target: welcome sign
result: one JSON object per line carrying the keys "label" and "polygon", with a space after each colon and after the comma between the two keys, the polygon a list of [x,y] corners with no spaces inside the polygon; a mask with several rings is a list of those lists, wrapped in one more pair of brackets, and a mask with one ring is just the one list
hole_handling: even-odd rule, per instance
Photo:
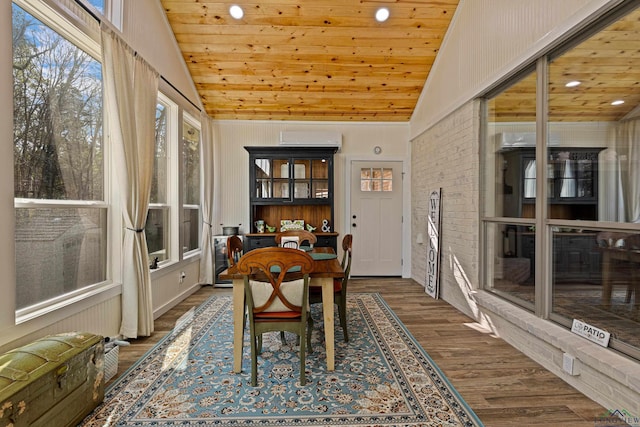
{"label": "welcome sign", "polygon": [[431,192],[429,197],[428,214],[428,239],[427,256],[426,279],[425,292],[435,299],[439,299],[439,279],[440,257],[440,230],[441,226],[440,221],[441,203],[440,205],[441,195],[441,188]]}

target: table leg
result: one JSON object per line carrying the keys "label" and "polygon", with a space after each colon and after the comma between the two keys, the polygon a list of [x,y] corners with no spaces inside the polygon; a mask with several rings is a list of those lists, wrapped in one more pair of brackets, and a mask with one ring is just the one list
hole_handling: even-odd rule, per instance
{"label": "table leg", "polygon": [[327,364],[327,370],[332,372],[335,368],[335,349],[334,326],[334,301],[333,278],[320,278],[322,289],[323,313],[325,336],[325,340]]}
{"label": "table leg", "polygon": [[637,309],[640,308],[640,298],[638,294],[640,290],[640,275],[638,271],[640,264],[634,263],[632,265],[631,284],[633,291],[633,300],[632,298],[633,307]]}
{"label": "table leg", "polygon": [[609,306],[611,301],[612,288],[611,279],[611,258],[609,253],[605,250],[602,255],[602,304],[605,306]]}
{"label": "table leg", "polygon": [[244,330],[243,326],[244,314],[244,283],[243,279],[234,279],[233,282],[233,360],[233,369],[235,373],[240,373],[242,369],[243,339],[243,334]]}

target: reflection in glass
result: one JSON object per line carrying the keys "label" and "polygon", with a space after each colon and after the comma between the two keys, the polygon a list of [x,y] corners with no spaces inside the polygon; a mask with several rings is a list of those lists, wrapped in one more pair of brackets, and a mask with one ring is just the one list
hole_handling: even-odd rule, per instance
{"label": "reflection in glass", "polygon": [[559,228],[553,232],[553,313],[560,316],[568,325],[574,319],[579,319],[596,327],[607,330],[615,337],[636,347],[640,347],[640,328],[638,282],[640,271],[640,234],[625,232],[615,232],[592,229]]}
{"label": "reflection in glass", "polygon": [[[494,97],[486,100],[487,143],[484,148],[483,170],[484,180],[484,212],[487,217],[533,218],[535,210],[536,173],[535,150],[536,137],[535,124],[536,98],[535,94],[536,82],[536,73],[532,72],[516,82]],[[519,99],[516,104],[513,99]]]}
{"label": "reflection in glass", "polygon": [[505,223],[488,223],[486,227],[486,234],[485,251],[487,258],[487,266],[486,289],[505,297],[531,310],[535,299],[535,279],[534,275],[535,267],[535,234],[532,227]]}

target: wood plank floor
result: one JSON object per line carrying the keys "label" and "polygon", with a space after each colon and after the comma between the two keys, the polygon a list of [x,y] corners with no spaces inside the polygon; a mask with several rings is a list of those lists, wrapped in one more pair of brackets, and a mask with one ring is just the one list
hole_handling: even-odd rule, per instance
{"label": "wood plank floor", "polygon": [[[388,278],[356,278],[349,281],[349,292],[378,292],[445,374],[454,386],[487,427],[518,426],[594,426],[594,420],[605,413],[606,409],[583,395],[540,365],[518,351],[502,340],[468,326],[474,322],[442,300],[435,300],[426,295],[422,287],[413,280]],[[155,333],[150,337],[132,340],[130,346],[120,348],[118,377],[173,328],[177,319],[191,307],[196,307],[212,295],[231,295],[231,289],[206,286],[155,321]]]}

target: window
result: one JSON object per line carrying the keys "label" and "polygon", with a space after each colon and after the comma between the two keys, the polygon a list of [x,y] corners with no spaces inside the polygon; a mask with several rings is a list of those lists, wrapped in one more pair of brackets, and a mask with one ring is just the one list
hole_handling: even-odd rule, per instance
{"label": "window", "polygon": [[[484,103],[486,131],[483,153],[483,202],[484,288],[569,329],[575,318],[612,333],[611,347],[640,360],[640,320],[636,314],[640,303],[636,278],[640,263],[640,191],[637,184],[640,178],[640,135],[639,92],[636,87],[640,77],[640,59],[628,48],[628,28],[640,19],[640,10],[629,3],[599,24],[594,29],[537,61],[537,69],[546,71],[542,76],[530,69],[487,96]],[[536,114],[536,105],[544,105],[546,114]],[[541,136],[535,132],[545,130]]]}
{"label": "window", "polygon": [[[525,298],[519,293],[512,291],[514,282],[528,290],[534,290],[534,276],[535,266],[532,252],[535,245],[535,194],[536,188],[535,175],[536,169],[535,144],[536,140],[535,127],[535,104],[536,72],[530,71],[508,87],[486,101],[487,142],[484,152],[484,181],[485,185],[484,210],[485,216],[493,219],[485,225],[485,242],[487,258],[494,261],[487,266],[486,288],[524,307],[533,310],[534,291]],[[517,106],[512,101],[514,94],[528,94],[520,97],[521,101]]]}
{"label": "window", "polygon": [[361,168],[360,185],[361,191],[369,192],[373,191],[378,192],[389,192],[393,190],[392,168]]}
{"label": "window", "polygon": [[78,291],[106,280],[106,220],[107,210],[104,193],[102,110],[102,80],[100,63],[43,22],[45,18],[12,4],[13,38],[14,187],[16,228],[15,240],[17,283],[17,309],[25,309]]}
{"label": "window", "polygon": [[83,2],[88,4],[92,6],[103,15],[105,14],[105,0],[82,0]]}
{"label": "window", "polygon": [[198,249],[200,244],[200,159],[200,130],[197,126],[197,122],[186,114],[183,124],[182,151],[182,187],[183,209],[182,225],[183,253]]}
{"label": "window", "polygon": [[152,262],[156,259],[160,262],[169,259],[170,209],[168,202],[168,164],[168,143],[169,139],[168,130],[168,124],[171,108],[167,99],[158,103],[156,111],[156,132],[154,166],[150,197],[150,202],[145,230],[149,258]]}

